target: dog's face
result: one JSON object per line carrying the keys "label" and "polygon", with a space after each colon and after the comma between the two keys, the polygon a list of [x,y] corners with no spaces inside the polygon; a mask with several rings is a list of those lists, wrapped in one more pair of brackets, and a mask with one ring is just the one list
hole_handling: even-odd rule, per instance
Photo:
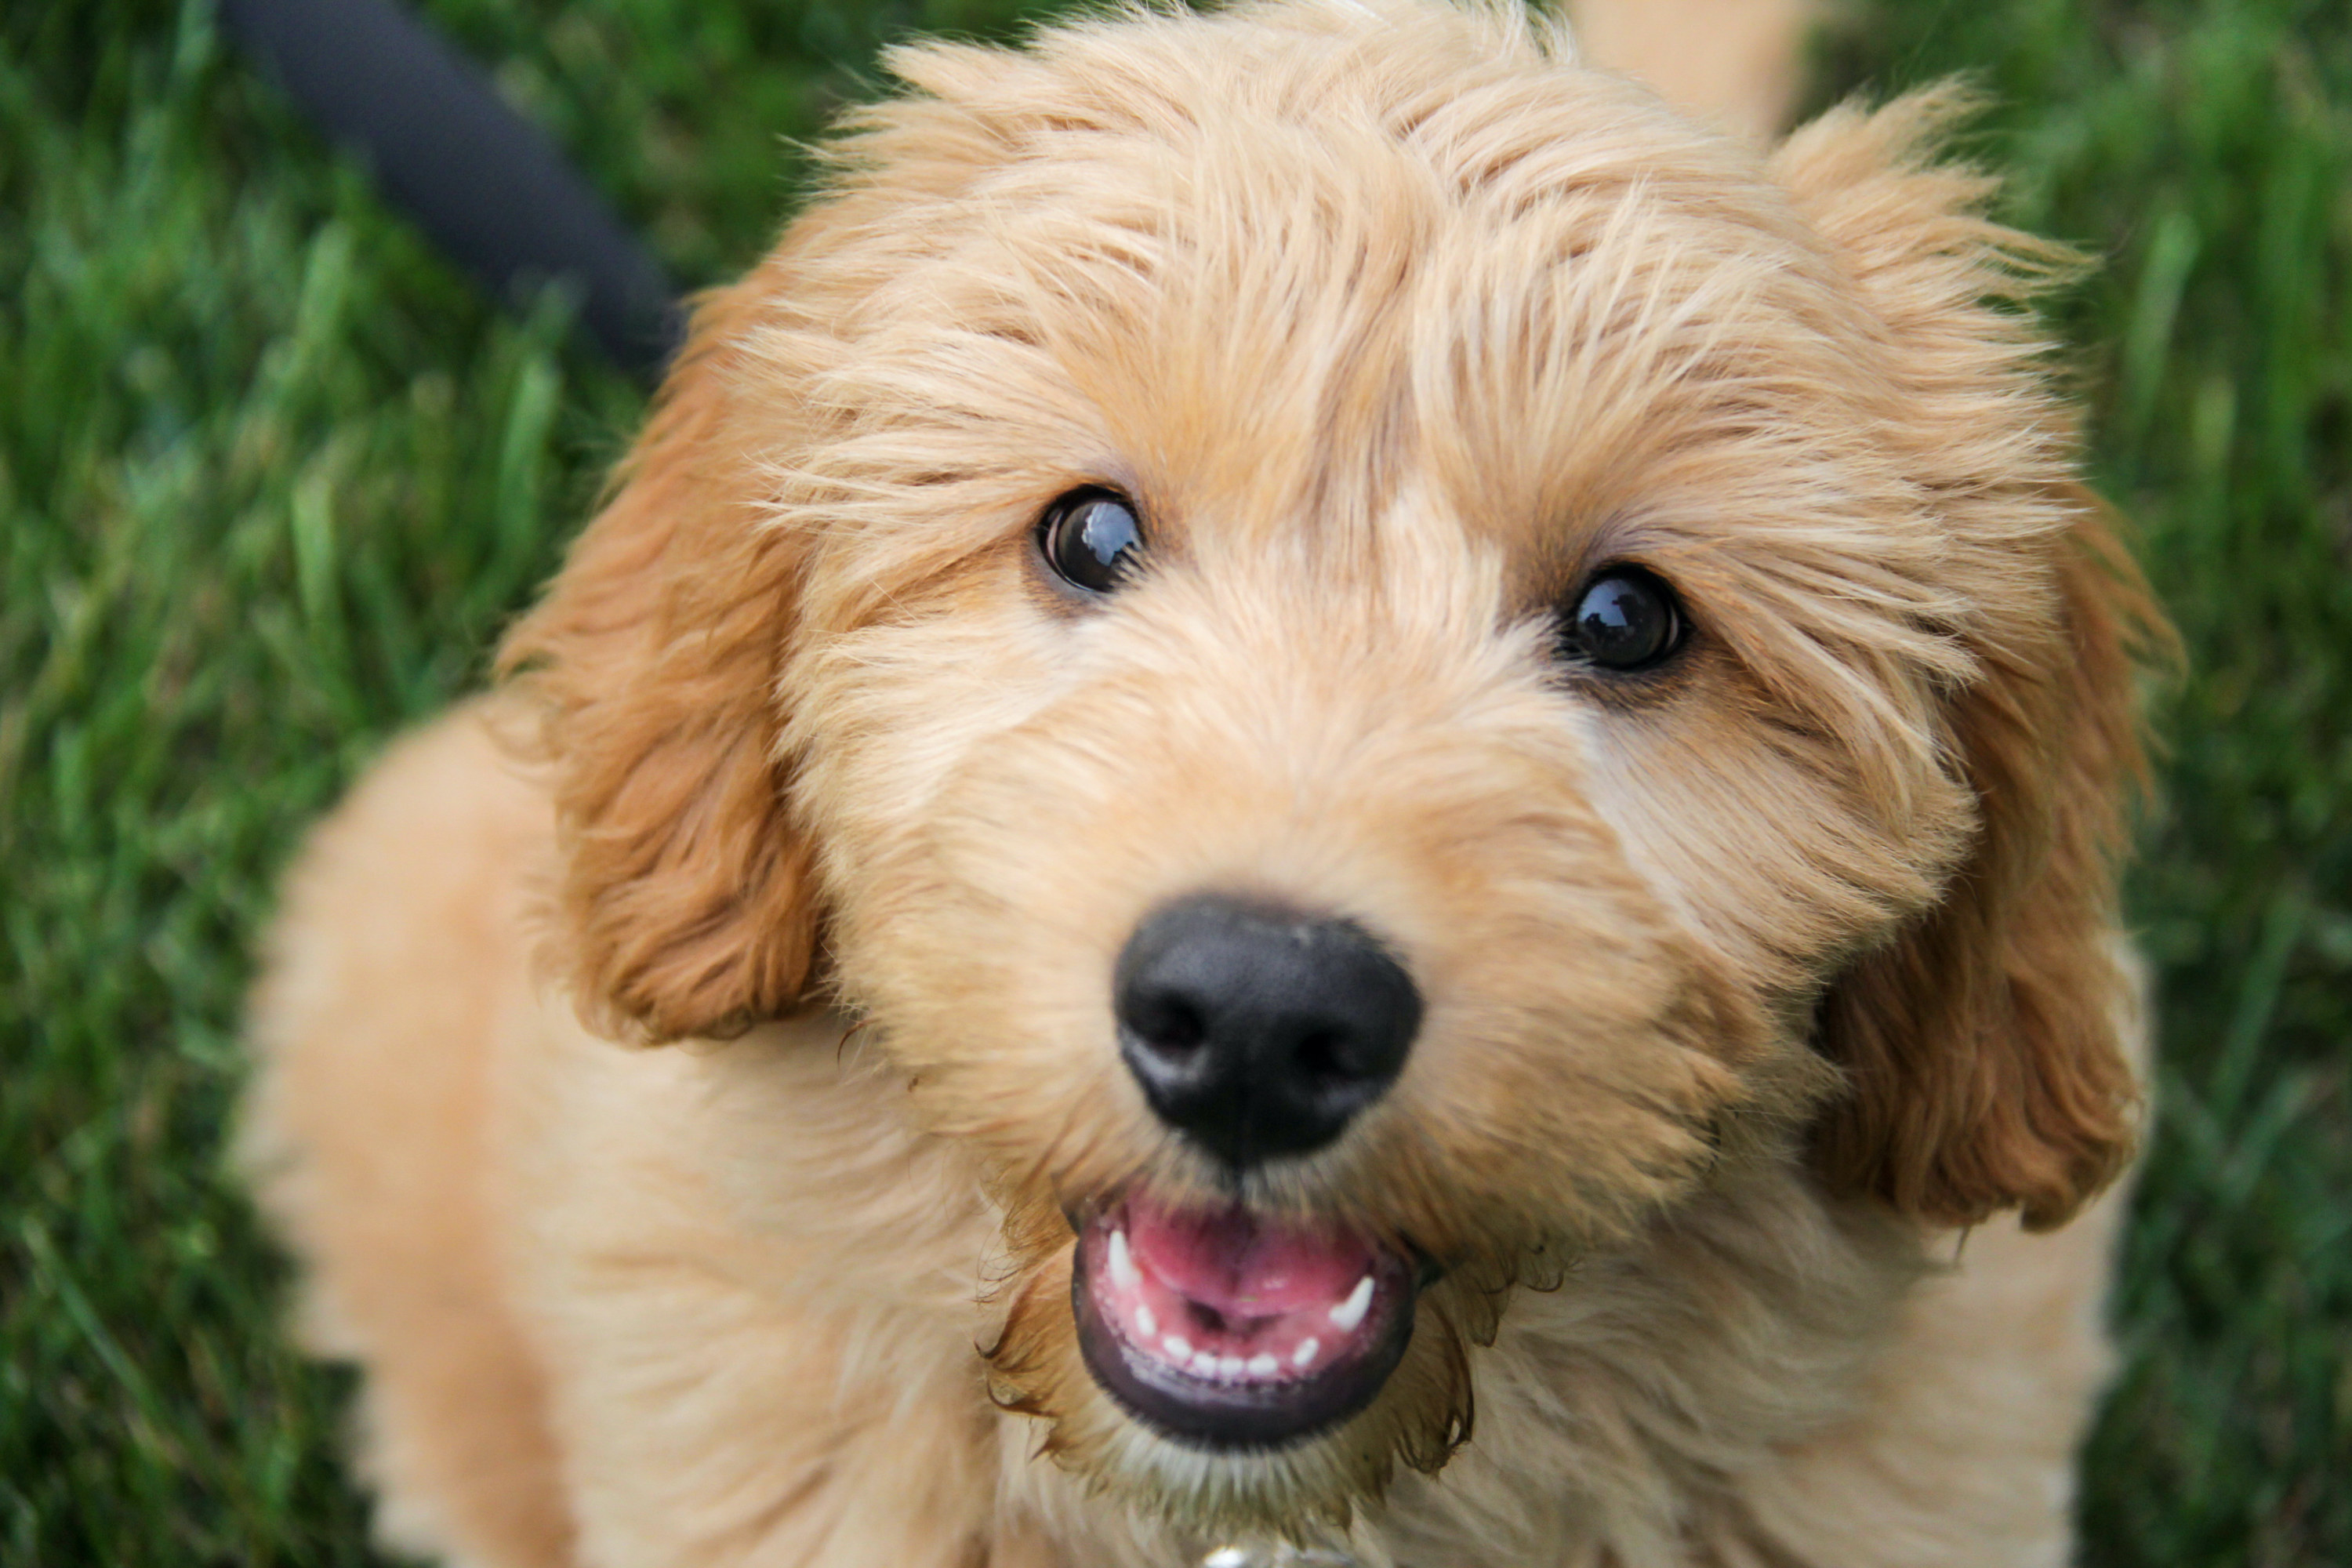
{"label": "dog's face", "polygon": [[750,279],[711,302],[623,490],[512,648],[550,699],[581,991],[603,1018],[657,1037],[725,1030],[824,992],[866,1020],[929,1127],[964,1142],[1004,1217],[1011,1264],[989,1375],[1003,1402],[1048,1419],[1062,1458],[1139,1499],[1205,1519],[1336,1512],[1377,1489],[1393,1459],[1439,1464],[1466,1425],[1469,1363],[1515,1284],[1548,1285],[1743,1166],[1811,1160],[1828,1190],[1951,1221],[2016,1204],[2053,1223],[2110,1173],[2125,1142],[2129,1079],[2105,1030],[2103,845],[2127,745],[2113,589],[2081,555],[2091,520],[2067,484],[2068,424],[2035,379],[2003,234],[1969,215],[1979,183],[1918,161],[1933,105],[1831,120],[1764,164],[1496,17],[1297,5],[1208,19],[1162,16],[1059,32],[1023,57],[940,47],[897,60],[920,95],[871,111],[837,189]]}

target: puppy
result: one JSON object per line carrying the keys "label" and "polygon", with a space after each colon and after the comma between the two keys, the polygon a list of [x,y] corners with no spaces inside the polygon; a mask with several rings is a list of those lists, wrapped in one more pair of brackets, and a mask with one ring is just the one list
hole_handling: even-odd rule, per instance
{"label": "puppy", "polygon": [[247,1161],[306,1269],[309,1342],[364,1368],[362,1457],[390,1543],[474,1564],[1084,1565],[2054,1564],[2065,1560],[2072,1453],[2105,1363],[2096,1320],[2114,1200],[2137,1121],[2135,990],[2116,932],[2112,856],[2135,756],[2130,648],[2147,614],[2090,497],[2026,300],[2064,258],[1981,216],[1990,183],[1935,160],[1951,92],[1828,114],[1766,157],[1591,69],[1540,19],[1396,0],[1265,0],[1209,16],[1147,10],[1045,30],[1023,52],[926,44],[891,57],[906,92],[852,121],[825,192],[747,279],[713,294],[609,502],[503,651],[501,686],[397,747],[322,829],[292,878],[256,1005]]}

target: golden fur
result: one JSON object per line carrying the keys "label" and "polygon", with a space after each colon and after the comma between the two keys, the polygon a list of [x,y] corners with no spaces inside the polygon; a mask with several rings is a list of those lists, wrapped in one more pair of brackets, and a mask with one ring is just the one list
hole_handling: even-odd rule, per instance
{"label": "golden fur", "polygon": [[[309,1270],[311,1341],[367,1367],[364,1453],[391,1541],[476,1563],[1179,1564],[1233,1537],[1327,1544],[1363,1564],[2059,1563],[2072,1449],[2105,1363],[2095,1319],[2113,1200],[2052,1237],[2124,1167],[2137,1115],[2132,983],[2115,931],[2113,851],[2134,765],[2130,643],[2147,611],[2091,498],[2025,302],[2064,257],[1981,216],[1990,182],[1935,159],[1950,91],[1826,115],[1766,157],[1575,61],[1562,36],[1511,10],[1275,0],[1206,16],[1150,11],[1050,29],[1020,54],[934,43],[891,56],[909,91],[855,119],[828,190],[747,279],[713,294],[613,498],[504,651],[505,686],[397,748],[324,828],[294,877],[257,1005],[247,1159]],[[1403,1237],[1443,1264],[1397,1374],[1360,1415],[1277,1453],[1206,1454],[1153,1436],[1097,1391],[1074,1350],[1067,1209],[1134,1181],[1205,1194],[1214,1176],[1153,1120],[1110,1046],[1109,966],[1143,913],[1203,887],[1357,916],[1407,954],[1429,1008],[1404,1076],[1331,1150],[1249,1176],[1249,1201]],[[1597,564],[1634,560],[1675,582],[1697,630],[1668,672],[1632,683],[1567,672],[1547,653],[1547,615]],[[1138,499],[1150,564],[1114,601],[1076,606],[1045,582],[1029,538],[1045,504],[1085,482]]]}

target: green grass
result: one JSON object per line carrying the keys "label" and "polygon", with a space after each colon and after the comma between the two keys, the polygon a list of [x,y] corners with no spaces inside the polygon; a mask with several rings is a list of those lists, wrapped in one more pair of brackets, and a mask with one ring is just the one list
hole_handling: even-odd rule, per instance
{"label": "green grass", "polygon": [[[478,679],[489,639],[547,568],[640,405],[635,390],[573,347],[553,310],[520,324],[490,312],[216,44],[202,4],[89,0],[0,10],[0,1562],[38,1565],[362,1562],[363,1509],[333,1459],[343,1380],[293,1359],[273,1330],[283,1279],[218,1163],[249,943],[290,846],[385,735]],[[2084,1502],[2087,1560],[2105,1565],[2352,1563],[2352,22],[2336,0],[1877,0],[1825,54],[1832,84],[1889,89],[1965,68],[2001,99],[1979,151],[2013,174],[2011,216],[2110,258],[2058,311],[2095,413],[2096,471],[2139,523],[2152,575],[2186,636],[2190,671],[2161,705],[2169,750],[2132,906],[2163,977],[2162,1109],[2116,1307],[2127,1364],[2090,1449]],[[758,254],[802,169],[785,145],[866,89],[876,42],[914,26],[1001,32],[1011,7],[976,0],[890,6],[676,0],[443,0],[430,8],[562,137],[688,281],[717,279]]]}

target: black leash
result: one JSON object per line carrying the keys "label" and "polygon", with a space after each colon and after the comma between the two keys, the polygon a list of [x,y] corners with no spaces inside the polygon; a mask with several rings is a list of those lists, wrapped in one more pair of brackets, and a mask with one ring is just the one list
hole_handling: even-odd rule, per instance
{"label": "black leash", "polygon": [[680,339],[683,319],[675,290],[661,268],[547,137],[499,98],[485,72],[393,0],[220,0],[223,27],[331,139],[360,155],[386,191],[441,248],[499,300],[520,305],[552,280],[577,291],[580,323],[614,362],[647,381],[657,379]]}

